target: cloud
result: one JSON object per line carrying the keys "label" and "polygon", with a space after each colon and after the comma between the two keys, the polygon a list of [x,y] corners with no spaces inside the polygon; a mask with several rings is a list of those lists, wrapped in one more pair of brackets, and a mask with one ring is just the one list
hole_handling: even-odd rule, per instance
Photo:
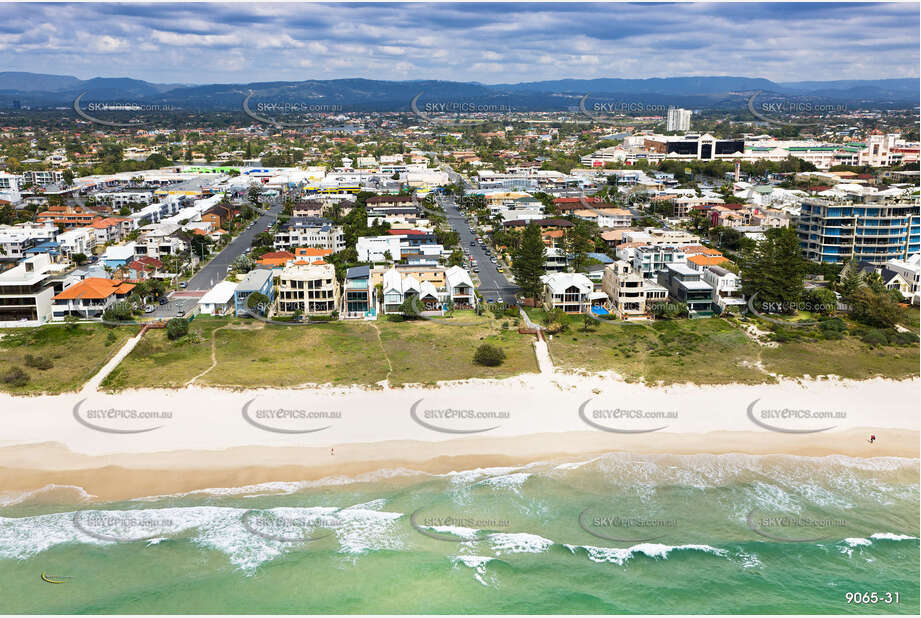
{"label": "cloud", "polygon": [[514,4],[329,3],[325,4],[118,4],[68,3],[62,4],[0,4],[0,63],[6,70],[73,74],[82,78],[120,74],[156,82],[209,83],[361,77],[377,79],[441,79],[495,83],[591,77],[662,77],[680,75],[740,75],[786,81],[825,79],[866,79],[918,76],[920,32],[916,4],[826,3],[679,3],[598,4],[560,3]]}

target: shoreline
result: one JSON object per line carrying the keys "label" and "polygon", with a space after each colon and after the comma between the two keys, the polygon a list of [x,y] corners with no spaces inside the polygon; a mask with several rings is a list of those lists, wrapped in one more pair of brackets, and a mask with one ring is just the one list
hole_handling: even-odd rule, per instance
{"label": "shoreline", "polygon": [[[443,442],[399,441],[334,445],[336,455],[331,455],[327,447],[238,447],[224,450],[167,452],[94,456],[77,454],[60,444],[51,443],[0,447],[0,506],[16,502],[18,496],[34,493],[33,499],[45,500],[69,494],[78,502],[105,502],[272,484],[349,484],[417,474],[441,475],[484,468],[522,468],[535,463],[557,463],[577,466],[606,455],[645,456],[712,456],[826,458],[835,456],[864,459],[885,458],[919,459],[919,431],[886,428],[862,427],[842,431],[793,436],[755,432],[713,432],[701,434],[660,433],[654,440],[635,441],[635,436],[610,436],[597,431],[537,434],[515,438],[464,438]],[[870,432],[879,436],[879,442],[870,445],[865,438]]]}

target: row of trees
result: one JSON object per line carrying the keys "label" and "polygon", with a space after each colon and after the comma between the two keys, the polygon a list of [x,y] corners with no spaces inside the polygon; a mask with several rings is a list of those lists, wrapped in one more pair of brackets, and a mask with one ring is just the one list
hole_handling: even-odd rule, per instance
{"label": "row of trees", "polygon": [[827,315],[837,312],[840,300],[847,307],[851,318],[859,323],[878,328],[893,328],[902,317],[902,308],[898,305],[903,299],[899,290],[888,290],[879,274],[875,272],[861,273],[853,260],[845,266],[833,288],[817,288],[806,290],[804,284],[807,263],[801,254],[797,236],[793,228],[777,228],[766,231],[764,239],[743,251],[740,265],[743,291],[748,297],[757,296],[757,303],[765,312],[792,315],[801,310]]}

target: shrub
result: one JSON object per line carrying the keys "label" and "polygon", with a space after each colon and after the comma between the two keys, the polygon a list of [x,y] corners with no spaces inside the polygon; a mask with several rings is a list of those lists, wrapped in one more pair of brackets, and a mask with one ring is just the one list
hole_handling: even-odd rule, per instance
{"label": "shrub", "polygon": [[831,318],[820,322],[819,327],[824,331],[834,331],[843,332],[846,327],[844,321],[838,318]]}
{"label": "shrub", "polygon": [[502,364],[506,357],[505,353],[502,349],[492,345],[484,343],[477,347],[474,357],[474,363],[486,366],[497,366]]}
{"label": "shrub", "polygon": [[837,298],[835,294],[832,290],[824,288],[814,288],[805,291],[803,296],[804,308],[809,311],[826,315],[834,312],[837,306]]}
{"label": "shrub", "polygon": [[899,345],[909,345],[914,344],[919,342],[919,336],[911,332],[897,332],[892,339],[892,343]]}
{"label": "shrub", "polygon": [[46,370],[51,369],[54,365],[50,359],[42,357],[38,357],[31,354],[25,354],[25,365],[34,368],[41,370]]}
{"label": "shrub", "polygon": [[873,329],[865,332],[862,338],[863,342],[871,346],[884,345],[888,345],[888,339],[884,331],[877,329]]}
{"label": "shrub", "polygon": [[29,381],[29,377],[20,367],[13,367],[2,376],[2,381],[6,384],[18,387],[25,386]]}
{"label": "shrub", "polygon": [[176,340],[186,335],[189,330],[189,323],[187,319],[181,318],[173,318],[168,321],[166,326],[167,336],[170,340]]}

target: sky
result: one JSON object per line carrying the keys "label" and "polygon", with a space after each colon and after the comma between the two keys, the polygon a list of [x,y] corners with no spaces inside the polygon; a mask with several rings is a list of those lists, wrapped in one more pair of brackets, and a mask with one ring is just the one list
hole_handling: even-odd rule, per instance
{"label": "sky", "polygon": [[732,75],[786,81],[919,77],[919,8],[917,2],[901,4],[846,3],[602,4],[434,4],[325,3],[321,4],[190,3],[182,4],[0,4],[0,68],[4,70],[90,77],[131,77],[159,83],[211,83],[350,78],[401,80],[430,79],[503,83],[556,79],[612,77],[637,78],[703,75]]}

